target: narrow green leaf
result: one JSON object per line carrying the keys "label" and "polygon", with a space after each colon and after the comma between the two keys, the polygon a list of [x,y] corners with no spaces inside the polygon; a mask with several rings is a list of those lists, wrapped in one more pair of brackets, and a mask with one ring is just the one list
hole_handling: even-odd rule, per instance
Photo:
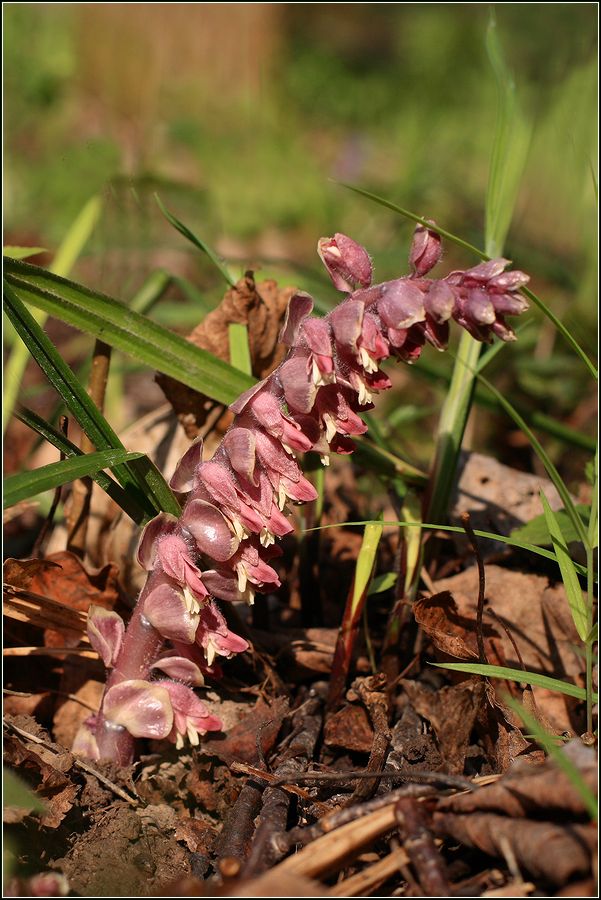
{"label": "narrow green leaf", "polygon": [[[307,529],[304,531],[354,526],[363,526],[369,524],[381,524],[385,526],[419,528],[457,533],[465,535],[465,529],[461,527],[409,521],[394,520],[390,521],[368,520],[350,521],[319,526]],[[540,547],[502,535],[487,532],[479,530],[474,530],[475,535],[490,540],[501,542],[546,558],[558,564],[555,553]],[[579,564],[575,564],[577,571],[583,575],[587,574],[587,569]]]}
{"label": "narrow green leaf", "polygon": [[180,221],[167,210],[160,199],[160,197],[155,192],[155,198],[158,206],[162,213],[172,226],[194,245],[208,256],[230,287],[234,286],[235,282],[227,268],[212,249],[203,241],[191,232],[189,228]]}
{"label": "narrow green leaf", "polygon": [[486,223],[485,227],[487,251],[492,257],[501,255],[510,223],[530,141],[531,130],[524,118],[517,103],[515,83],[507,66],[499,40],[494,9],[490,10],[486,39],[487,51],[497,83],[498,94],[497,121],[489,173],[489,179],[486,202]]}
{"label": "narrow green leaf", "polygon": [[398,574],[394,572],[387,572],[374,577],[370,585],[368,592],[368,596],[374,595],[388,590],[394,586],[398,579]]}
{"label": "narrow green leaf", "polygon": [[588,620],[586,605],[575,568],[567,550],[566,540],[563,534],[559,521],[551,508],[543,491],[541,489],[540,496],[547,526],[559,564],[568,601],[576,629],[582,641],[585,641],[590,628]]}
{"label": "narrow green leaf", "polygon": [[158,269],[150,273],[132,299],[129,304],[129,308],[142,314],[146,314],[163,295],[171,283],[171,276],[162,269]]}
{"label": "narrow green leaf", "polygon": [[47,252],[46,248],[38,247],[24,247],[7,245],[3,247],[3,255],[13,259],[21,260]]}
{"label": "narrow green leaf", "polygon": [[375,564],[378,545],[383,531],[382,522],[374,522],[365,526],[363,541],[356,560],[351,609],[351,620],[354,618],[356,611],[364,596],[369,584]]}
{"label": "narrow green leaf", "polygon": [[[4,288],[5,310],[17,332],[42,370],[90,439],[97,450],[125,449],[115,433],[49,339],[12,289],[5,281]],[[151,516],[162,510],[178,515],[181,509],[173,493],[166,509],[149,493],[147,465],[141,459],[113,466],[114,473],[124,487],[134,492],[135,500]],[[15,265],[27,265],[24,263],[15,263]]]}
{"label": "narrow green leaf", "polygon": [[[67,276],[91,235],[97,223],[101,210],[101,203],[99,197],[92,197],[85,205],[68,230],[58,249],[50,269],[54,274]],[[15,405],[28,358],[27,348],[18,342],[14,347],[5,369],[5,384],[3,410],[3,433],[6,428]],[[43,312],[37,312],[34,318],[42,328],[48,314]]]}
{"label": "narrow green leaf", "polygon": [[587,547],[588,543],[588,537],[585,527],[566,486],[553,463],[539,441],[522,417],[508,400],[481,374],[476,374],[478,378],[496,398],[498,402],[528,438],[533,448],[537,454],[559,494],[569,517],[582,543]]}
{"label": "narrow green leaf", "polygon": [[[477,663],[430,663],[434,666],[455,671],[459,671],[471,674],[477,674],[493,678],[499,678],[540,687],[559,692],[582,700],[586,700],[586,693],[585,689],[552,677],[511,668]],[[597,701],[596,693],[593,698]]]}
{"label": "narrow green leaf", "polygon": [[3,766],[2,780],[3,782],[3,801],[4,807],[13,807],[32,810],[38,812],[43,812],[46,808],[39,796],[8,767]]}
{"label": "narrow green leaf", "polygon": [[[30,409],[21,406],[14,414],[18,419],[58,449],[66,458],[79,457],[84,455],[82,451],[59,431]],[[98,471],[92,478],[136,524],[143,526],[151,517],[136,502],[134,497],[104,472]]]}
{"label": "narrow green leaf", "polygon": [[111,298],[22,262],[7,260],[5,264],[5,278],[21,299],[96,337],[153,368],[170,376],[221,403],[230,404],[242,393],[255,383],[255,379],[235,369],[230,365]]}
{"label": "narrow green leaf", "polygon": [[[520,527],[513,530],[510,535],[514,539],[545,547],[551,543],[547,526],[547,522],[544,512]],[[579,540],[579,536],[574,528],[572,521],[564,509],[555,512],[555,516],[558,522],[566,544]],[[578,504],[576,510],[585,522],[589,520],[590,512],[590,507]]]}
{"label": "narrow green leaf", "polygon": [[598,623],[595,623],[586,638],[586,644],[592,644],[598,642]]}
{"label": "narrow green leaf", "polygon": [[510,696],[505,696],[504,701],[520,718],[526,727],[555,763],[567,776],[580,795],[592,819],[596,820],[598,816],[598,810],[597,799],[587,784],[578,768],[561,747],[557,743],[557,737],[543,729],[536,718],[520,703]]}
{"label": "narrow green leaf", "polygon": [[22,472],[6,478],[4,484],[4,508],[12,506],[19,502],[77,479],[94,475],[102,469],[143,457],[142,453],[129,453],[123,450],[107,450],[88,454],[52,463],[35,470]]}
{"label": "narrow green leaf", "polygon": [[252,365],[250,352],[248,330],[247,326],[241,323],[230,323],[228,327],[230,361],[232,366],[248,375],[252,376]]}

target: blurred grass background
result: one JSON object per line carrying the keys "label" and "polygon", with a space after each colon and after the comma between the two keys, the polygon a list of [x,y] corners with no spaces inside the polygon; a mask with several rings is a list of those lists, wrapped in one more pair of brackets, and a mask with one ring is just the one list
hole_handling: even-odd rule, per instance
{"label": "blurred grass background", "polygon": [[[262,272],[313,291],[326,305],[336,297],[314,253],[318,236],[342,230],[366,245],[373,255],[378,280],[404,273],[412,228],[403,219],[339,187],[334,180],[352,182],[429,217],[481,247],[484,204],[496,110],[496,86],[484,44],[489,5],[382,4],[139,4],[5,4],[5,243],[38,245],[54,250],[86,200],[97,192],[104,198],[103,218],[72,276],[127,301],[158,265],[195,283],[208,306],[217,302],[223,287],[209,263],[191,250],[163,219],[153,200],[155,190],[178,217],[227,258],[234,271],[261,264]],[[519,102],[532,125],[532,141],[505,254],[532,276],[532,286],[570,328],[591,356],[595,353],[597,254],[595,176],[597,145],[597,17],[595,4],[502,4],[495,9],[500,37],[517,82]],[[499,386],[511,391],[511,401],[547,413],[590,435],[595,431],[594,399],[583,367],[535,313],[536,323],[492,367]],[[158,320],[183,331],[200,319],[198,306],[174,289],[153,313]],[[401,417],[406,451],[423,464],[430,451],[419,404],[415,417]],[[481,445],[506,443],[507,421],[494,417],[479,427]],[[446,388],[437,380],[423,381],[423,407],[435,409]],[[453,361],[426,351],[423,370],[447,373]],[[582,453],[566,459],[565,446],[551,442],[550,451],[581,472]],[[469,266],[477,262],[448,247],[445,266]],[[407,404],[415,404],[415,388],[408,388]]]}

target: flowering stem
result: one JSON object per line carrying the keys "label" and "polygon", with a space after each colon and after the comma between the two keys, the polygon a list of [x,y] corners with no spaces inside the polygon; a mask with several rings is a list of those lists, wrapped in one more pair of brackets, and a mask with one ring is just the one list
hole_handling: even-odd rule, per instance
{"label": "flowering stem", "polygon": [[[153,586],[153,572],[147,579],[126,630],[121,648],[114,667],[107,681],[104,697],[111,687],[128,680],[146,679],[164,643],[164,639],[160,634],[143,616],[145,597],[149,594]],[[96,727],[96,738],[101,759],[111,759],[121,765],[131,765],[134,757],[135,739],[125,727],[108,722],[103,715],[101,704]]]}

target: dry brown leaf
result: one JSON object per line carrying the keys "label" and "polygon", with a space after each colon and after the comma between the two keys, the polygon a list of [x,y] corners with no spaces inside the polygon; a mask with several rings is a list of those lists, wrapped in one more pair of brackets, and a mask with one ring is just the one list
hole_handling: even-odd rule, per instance
{"label": "dry brown leaf", "polygon": [[418,682],[403,680],[402,683],[416,712],[432,724],[442,755],[445,771],[454,774],[463,774],[466,754],[470,741],[470,737],[484,700],[484,684],[480,681],[469,681],[449,687],[444,687],[436,691],[428,690]]}
{"label": "dry brown leaf", "polygon": [[[251,273],[247,273],[235,286],[228,290],[218,307],[207,315],[187,338],[190,342],[224,360],[229,362],[229,324],[238,323],[247,325],[253,374],[260,379],[265,378],[284,358],[286,348],[277,342],[288,303],[295,290],[291,287],[280,289],[274,280],[264,281],[257,285]],[[214,403],[188,387],[167,376],[160,374],[156,379],[176,413],[188,437],[192,440],[199,434]],[[221,427],[229,423],[227,416]]]}
{"label": "dry brown leaf", "polygon": [[369,753],[372,748],[374,737],[374,731],[369,719],[367,712],[363,706],[356,704],[347,704],[336,712],[328,716],[324,728],[324,743],[328,746],[358,752]]}
{"label": "dry brown leaf", "polygon": [[203,750],[208,754],[216,756],[229,766],[234,761],[245,762],[252,765],[260,762],[256,743],[259,739],[264,754],[268,754],[273,748],[283,720],[289,709],[287,698],[276,697],[269,705],[261,697],[250,710],[248,704],[239,704],[239,712],[243,715],[233,727],[228,727],[224,724],[228,734],[224,737],[223,733],[216,735],[209,733],[203,738]]}
{"label": "dry brown leaf", "polygon": [[[97,571],[88,571],[81,560],[70,551],[60,551],[44,559],[6,560],[4,572],[5,581],[12,586],[58,603],[66,609],[86,614],[91,603],[113,610],[122,596],[118,578],[118,571],[115,565],[109,564]],[[45,642],[48,647],[76,647],[82,636],[80,628],[74,629],[66,624],[60,625],[56,624],[46,628]]]}
{"label": "dry brown leaf", "polygon": [[[580,642],[573,623],[563,585],[550,586],[547,577],[513,571],[493,565],[486,565],[486,598],[484,622],[487,622],[486,609],[490,607],[510,631],[520,652],[525,669],[582,685],[583,660],[578,650]],[[475,567],[452,577],[436,582],[438,591],[451,592],[454,602],[451,622],[457,622],[462,640],[470,649],[475,647],[475,624],[478,589],[478,574]],[[581,724],[576,713],[579,702],[560,693],[533,686],[533,695],[539,710],[558,733],[569,731],[578,733]],[[495,634],[494,641],[486,641],[487,655],[492,663],[504,658],[504,664],[517,670],[522,667],[510,640],[501,628],[495,622],[494,633],[490,624],[485,624],[485,638]],[[444,635],[445,624],[442,615],[449,606],[436,601],[437,627]],[[492,678],[491,683],[502,701],[502,692],[507,691],[506,682]],[[472,636],[460,630],[472,627]]]}
{"label": "dry brown leaf", "polygon": [[73,783],[67,774],[73,766],[73,756],[67,751],[57,745],[45,746],[33,743],[19,736],[7,733],[4,740],[5,761],[10,766],[29,776],[34,781],[38,782],[35,792],[45,804],[45,811],[40,814],[40,824],[56,829],[71,808],[80,789],[78,785]]}
{"label": "dry brown leaf", "polygon": [[[436,648],[448,657],[465,660],[478,659],[475,617],[460,614],[453,594],[448,590],[442,590],[429,597],[420,597],[413,606],[416,621],[424,630]],[[489,625],[484,625],[483,630],[484,636],[489,638],[497,634]]]}
{"label": "dry brown leaf", "polygon": [[439,812],[433,812],[433,826],[440,836],[448,837],[493,856],[504,857],[504,847],[508,846],[513,853],[518,865],[532,876],[557,885],[565,884],[574,876],[585,876],[590,872],[592,857],[596,847],[596,831],[594,825],[565,824],[561,825],[527,819],[515,819],[490,813],[472,813],[467,815]]}

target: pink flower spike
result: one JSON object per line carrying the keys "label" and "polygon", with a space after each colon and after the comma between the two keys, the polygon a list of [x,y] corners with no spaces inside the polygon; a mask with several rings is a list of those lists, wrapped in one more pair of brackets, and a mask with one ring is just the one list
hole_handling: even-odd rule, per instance
{"label": "pink flower spike", "polygon": [[349,237],[340,233],[336,233],[333,238],[321,238],[318,242],[318,253],[327,269],[336,289],[350,293],[357,287],[367,287],[371,284],[372,276],[372,266],[371,261],[365,249]]}
{"label": "pink flower spike", "polygon": [[189,644],[193,643],[198,623],[198,615],[191,612],[182,591],[166,583],[158,585],[146,598],[144,602],[143,615],[147,620],[164,638]]}
{"label": "pink flower spike", "polygon": [[174,472],[169,482],[169,486],[175,491],[183,493],[191,491],[194,487],[196,469],[197,469],[202,460],[203,448],[203,438],[198,436],[181,458],[177,464]]}
{"label": "pink flower spike", "polygon": [[304,319],[309,316],[313,308],[313,301],[309,294],[302,292],[298,292],[290,298],[286,312],[283,326],[279,337],[279,341],[287,346],[292,347],[296,345],[298,341],[299,332]]}
{"label": "pink flower spike", "polygon": [[128,680],[113,686],[106,693],[103,704],[103,714],[111,724],[125,727],[135,738],[165,739],[171,732],[174,714],[168,691],[158,683],[152,684],[143,680]]}
{"label": "pink flower spike", "polygon": [[232,532],[223,513],[213,504],[200,500],[192,500],[186,507],[181,523],[194,538],[200,552],[219,562],[223,562],[230,558],[238,547],[239,540]]}
{"label": "pink flower spike", "polygon": [[138,545],[137,554],[137,560],[141,567],[150,572],[154,568],[157,557],[158,541],[161,536],[172,533],[177,525],[178,520],[174,515],[162,512],[145,525]]}
{"label": "pink flower spike", "polygon": [[168,736],[178,749],[183,748],[185,736],[194,747],[199,745],[199,736],[209,731],[219,731],[222,727],[221,721],[215,716],[210,713],[205,705],[190,688],[178,683],[169,681],[160,681],[156,684],[167,693],[173,713],[173,725]]}
{"label": "pink flower spike", "polygon": [[172,652],[164,655],[149,668],[159,670],[165,674],[170,678],[197,686],[204,686],[204,678],[199,666],[193,660],[183,656],[174,655]]}
{"label": "pink flower spike", "polygon": [[[409,262],[412,269],[417,276],[423,276],[431,270],[439,260],[442,254],[441,238],[438,233],[427,228],[421,224],[418,224],[415,229],[409,257]],[[430,224],[436,224],[432,220]]]}
{"label": "pink flower spike", "polygon": [[229,658],[235,654],[246,651],[249,646],[248,642],[228,629],[225,619],[213,602],[203,608],[196,637],[196,642],[205,652],[208,666],[212,666],[216,654]]}
{"label": "pink flower spike", "polygon": [[87,633],[92,647],[99,654],[107,668],[113,667],[120,651],[123,637],[125,632],[125,625],[122,618],[116,612],[107,610],[97,605],[91,604],[88,610],[87,625]]}

